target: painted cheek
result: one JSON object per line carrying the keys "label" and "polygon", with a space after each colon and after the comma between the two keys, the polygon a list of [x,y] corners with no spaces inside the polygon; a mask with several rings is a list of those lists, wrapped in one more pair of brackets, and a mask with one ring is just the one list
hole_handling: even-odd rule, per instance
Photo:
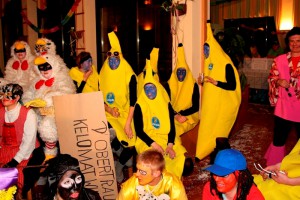
{"label": "painted cheek", "polygon": [[230,191],[236,186],[237,182],[236,177],[235,178],[234,174],[230,174],[229,176],[225,177],[221,177],[215,176],[214,178],[217,184],[217,188],[219,192],[225,193]]}

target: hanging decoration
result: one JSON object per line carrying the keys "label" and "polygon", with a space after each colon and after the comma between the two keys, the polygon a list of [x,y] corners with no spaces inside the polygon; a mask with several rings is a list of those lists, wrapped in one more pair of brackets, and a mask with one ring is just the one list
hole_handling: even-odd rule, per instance
{"label": "hanging decoration", "polygon": [[59,30],[61,26],[64,26],[70,19],[73,15],[77,8],[81,0],[75,0],[75,1],[71,8],[65,17],[61,22],[61,24],[56,26],[49,29],[43,29],[36,26],[29,20],[26,14],[22,11],[21,14],[25,23],[27,24],[35,31],[42,34],[47,34],[55,32]]}

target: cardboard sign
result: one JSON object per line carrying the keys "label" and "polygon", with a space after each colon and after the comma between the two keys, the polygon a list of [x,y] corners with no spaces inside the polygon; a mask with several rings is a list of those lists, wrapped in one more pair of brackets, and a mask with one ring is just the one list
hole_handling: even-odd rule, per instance
{"label": "cardboard sign", "polygon": [[115,172],[113,155],[110,144],[109,130],[105,114],[103,96],[102,92],[90,92],[92,93],[73,94],[53,97],[55,111],[55,115],[61,153],[65,154],[69,154],[78,159],[80,163],[80,168],[85,177],[85,187],[98,191],[102,199],[116,199],[118,193],[117,184],[115,177]]}

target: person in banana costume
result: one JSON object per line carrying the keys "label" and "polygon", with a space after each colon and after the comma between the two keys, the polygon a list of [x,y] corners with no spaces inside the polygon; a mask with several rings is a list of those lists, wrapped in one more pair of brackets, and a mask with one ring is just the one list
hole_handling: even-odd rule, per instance
{"label": "person in banana costume", "polygon": [[93,63],[92,58],[89,52],[82,51],[76,58],[76,60],[77,66],[71,68],[69,72],[70,77],[72,78],[74,83],[76,87],[76,92],[79,93],[85,93],[97,91],[99,90],[99,86],[98,85],[99,83],[97,70],[95,66]]}
{"label": "person in banana costume", "polygon": [[121,150],[118,161],[115,164],[116,167],[117,181],[120,182],[124,179],[123,168],[127,161],[131,158],[134,153],[134,147],[136,139],[136,135],[133,123],[133,116],[134,108],[137,98],[137,84],[136,75],[129,64],[123,56],[118,38],[115,32],[110,32],[108,35],[111,47],[110,51],[107,52],[107,58],[104,62],[99,74],[100,89],[103,93],[105,104],[106,115],[109,126],[113,128],[115,132],[117,137],[114,138],[111,145],[114,152]]}
{"label": "person in banana costume", "polygon": [[300,199],[300,172],[299,168],[300,160],[300,139],[298,141],[290,153],[283,158],[282,162],[277,163],[274,165],[268,166],[264,169],[273,172],[277,175],[269,175],[266,173],[257,174],[253,175],[254,177],[254,181],[264,196],[266,200],[280,200],[284,199],[295,200]]}
{"label": "person in banana costume", "polygon": [[185,59],[184,48],[181,42],[177,49],[177,61],[176,66],[172,73],[167,85],[166,86],[166,90],[170,96],[171,104],[175,112],[175,121],[176,135],[180,136],[193,128],[198,124],[199,120],[199,100],[200,96],[199,89],[198,85],[191,72],[187,64]]}
{"label": "person in banana costume", "polygon": [[223,137],[228,137],[231,129],[236,119],[241,101],[241,90],[239,76],[237,71],[228,55],[223,51],[221,47],[215,39],[212,32],[210,23],[207,23],[207,39],[204,48],[205,57],[204,74],[205,76],[202,91],[202,98],[200,122],[198,133],[196,152],[196,158],[202,159],[209,155],[214,149],[216,145],[216,138]]}
{"label": "person in banana costume", "polygon": [[28,44],[24,41],[16,41],[11,47],[11,57],[8,61],[6,65],[4,74],[5,74],[4,78],[0,78],[0,85],[4,85],[10,83],[16,83],[20,85],[23,89],[23,91],[26,91],[29,85],[32,80],[37,74],[36,75],[33,71],[34,62],[33,64],[34,57],[31,52],[31,50]]}
{"label": "person in banana costume", "polygon": [[146,72],[143,89],[139,97],[135,106],[134,119],[134,123],[137,135],[137,138],[135,146],[138,154],[152,148],[155,149],[163,154],[166,162],[166,170],[181,178],[184,169],[186,149],[182,145],[179,137],[176,137],[174,121],[174,111],[171,105],[169,97],[163,86],[153,77],[150,60],[146,59]]}
{"label": "person in banana costume", "polygon": [[[154,46],[150,54],[150,60],[152,69],[154,74],[154,78],[158,81],[159,81],[158,70],[158,66],[157,68],[159,53],[159,48],[155,47]],[[138,85],[137,96],[138,98],[140,94],[143,89],[144,77],[145,77],[146,69],[146,65],[143,70],[138,76]]]}
{"label": "person in banana costume", "polygon": [[73,82],[69,75],[69,70],[64,63],[62,63],[58,60],[56,55],[46,54],[37,57],[34,61],[35,65],[34,69],[39,76],[34,79],[28,90],[24,95],[23,100],[25,107],[35,107],[38,115],[38,131],[42,140],[45,142],[44,153],[45,151],[46,160],[56,156],[57,150],[56,144],[58,140],[57,130],[55,122],[54,110],[52,97],[67,94],[75,94],[75,87]]}

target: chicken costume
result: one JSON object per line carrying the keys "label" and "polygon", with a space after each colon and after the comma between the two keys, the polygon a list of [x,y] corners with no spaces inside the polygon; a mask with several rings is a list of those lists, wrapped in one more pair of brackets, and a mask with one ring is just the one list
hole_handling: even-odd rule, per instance
{"label": "chicken costume", "polygon": [[[23,91],[26,91],[31,81],[36,75],[33,71],[34,62],[33,64],[34,57],[31,52],[31,50],[28,44],[24,41],[16,41],[11,47],[11,57],[8,61],[5,68],[4,76],[5,77],[0,79],[1,83],[1,85],[4,85],[8,83],[16,83],[23,87]],[[21,61],[19,58],[17,54],[23,53],[24,52],[25,52],[25,56]]]}
{"label": "chicken costume", "polygon": [[117,137],[123,146],[128,147],[134,146],[136,138],[133,122],[131,120],[131,127],[133,134],[133,136],[130,140],[127,136],[124,130],[125,125],[129,114],[130,106],[130,93],[135,91],[130,91],[129,85],[132,78],[136,76],[134,72],[129,64],[123,56],[119,42],[118,38],[114,32],[110,32],[108,35],[111,47],[110,53],[119,52],[120,62],[116,69],[110,69],[108,57],[104,62],[99,75],[100,89],[103,93],[104,100],[107,105],[112,108],[117,108],[120,114],[120,117],[113,117],[110,113],[106,112],[107,119],[111,126],[115,129]]}
{"label": "chicken costume", "polygon": [[209,155],[213,151],[216,146],[216,137],[228,137],[232,127],[236,119],[241,101],[241,90],[239,76],[237,71],[228,55],[223,51],[221,47],[215,39],[212,32],[210,22],[207,25],[207,39],[206,44],[208,44],[209,51],[204,53],[208,54],[205,60],[204,71],[204,75],[222,82],[226,82],[226,77],[227,65],[229,64],[233,71],[236,85],[234,90],[227,90],[217,86],[208,82],[204,82],[202,90],[202,98],[200,122],[198,133],[196,152],[196,158],[202,159]]}
{"label": "chicken costume", "polygon": [[[45,151],[46,159],[53,157],[57,154],[57,150],[56,143],[58,140],[57,130],[55,122],[54,110],[52,97],[67,94],[75,94],[75,87],[73,82],[69,75],[69,70],[64,63],[62,63],[58,60],[56,55],[46,54],[36,58],[34,62],[35,62],[35,67],[34,69],[39,76],[34,79],[31,84],[29,90],[24,94],[23,99],[26,107],[36,107],[38,116],[38,131],[42,140],[45,142],[45,146],[44,151]],[[51,76],[46,78],[41,72],[45,73],[44,71],[48,72],[51,70],[52,72]]]}
{"label": "chicken costume", "polygon": [[148,149],[152,148],[151,145],[154,141],[158,144],[165,150],[167,147],[168,143],[173,143],[173,150],[175,151],[176,155],[174,159],[170,159],[169,155],[164,155],[166,163],[166,170],[172,173],[181,178],[184,166],[185,158],[184,154],[186,150],[182,145],[179,137],[175,137],[175,133],[174,118],[173,114],[169,113],[174,111],[173,110],[170,103],[169,97],[167,93],[161,84],[153,77],[151,65],[149,60],[146,60],[146,74],[144,82],[144,86],[149,83],[155,85],[157,93],[156,97],[152,99],[149,99],[144,89],[142,90],[135,107],[134,120],[137,136],[136,144],[135,146],[138,154]]}
{"label": "chicken costume", "polygon": [[[272,179],[268,179],[264,181],[263,180],[261,175],[254,175],[254,181],[264,196],[266,200],[281,200],[285,199],[292,200],[296,200],[300,199],[300,185],[296,186],[287,185],[283,184],[280,184],[276,182]],[[281,163],[280,170],[284,170],[288,173],[288,177],[293,178],[300,177],[300,172],[299,168],[300,164],[300,141],[299,139],[297,143],[291,152],[286,156],[284,158]]]}
{"label": "chicken costume", "polygon": [[[177,49],[177,56],[178,54],[176,66],[172,73],[168,83],[170,90],[170,96],[171,104],[175,112],[175,115],[178,114],[186,117],[187,119],[185,122],[181,123],[175,119],[176,135],[180,136],[193,128],[198,124],[199,120],[199,88],[186,62],[185,57],[184,49],[181,44]],[[182,73],[182,71],[185,71],[185,75],[180,74],[178,77],[178,73]]]}
{"label": "chicken costume", "polygon": [[[154,47],[151,52],[150,55],[150,60],[152,69],[154,74],[154,78],[158,81],[159,81],[158,70],[158,66],[157,68],[158,62],[159,52],[159,48]],[[138,87],[137,96],[139,97],[140,94],[143,89],[144,84],[144,80],[146,69],[146,65],[142,72],[138,75]]]}

